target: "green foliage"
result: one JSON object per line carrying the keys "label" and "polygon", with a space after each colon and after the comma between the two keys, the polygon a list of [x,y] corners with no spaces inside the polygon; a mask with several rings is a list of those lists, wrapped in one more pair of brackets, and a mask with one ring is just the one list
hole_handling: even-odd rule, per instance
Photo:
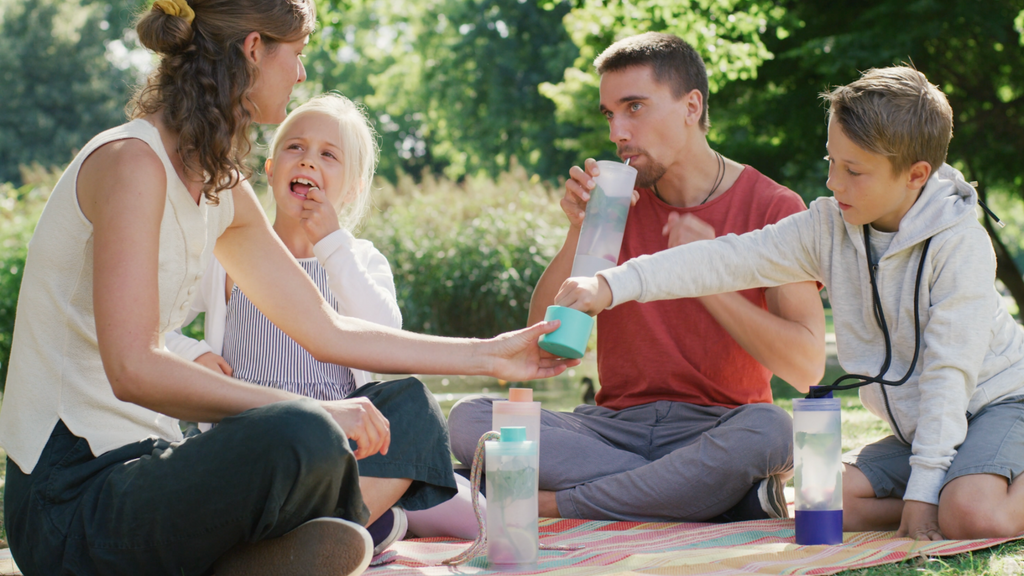
{"label": "green foliage", "polygon": [[495,178],[471,177],[460,184],[426,175],[419,186],[403,175],[395,188],[386,185],[378,198],[383,211],[373,216],[363,232],[390,261],[395,277],[405,329],[446,336],[487,337],[526,325],[532,288],[564,240],[566,221],[557,202],[558,194],[537,178],[528,178],[524,169],[514,165],[512,170]]}
{"label": "green foliage", "polygon": [[1020,36],[1020,44],[1024,47],[1024,10],[1022,10],[1015,20],[1015,29],[1019,32]]}
{"label": "green foliage", "polygon": [[0,184],[0,392],[5,386],[13,335],[17,302],[27,254],[27,246],[52,187],[60,172],[51,172],[37,167],[24,171],[25,185],[17,188],[10,184]]}
{"label": "green foliage", "polygon": [[604,119],[599,113],[599,79],[592,65],[593,60],[606,48],[619,39],[648,31],[668,32],[678,35],[696,48],[706,62],[710,92],[714,93],[730,82],[755,78],[761,65],[773,57],[761,38],[769,27],[777,27],[785,16],[785,10],[769,2],[750,0],[687,0],[668,2],[664,0],[636,0],[628,3],[611,0],[577,0],[576,5],[564,19],[566,28],[580,52],[573,67],[566,69],[561,83],[542,83],[539,90],[556,104],[558,122],[579,127],[580,137],[555,142],[560,149],[576,151],[578,156],[608,157],[607,130]]}
{"label": "green foliage", "polygon": [[119,69],[108,57],[108,43],[121,38],[129,17],[137,2],[130,0],[107,2],[84,0],[0,0],[0,81],[4,85],[0,106],[0,182],[20,182],[19,167],[37,163],[47,167],[67,164],[76,150],[97,133],[122,122],[132,80],[131,71]]}
{"label": "green foliage", "polygon": [[978,3],[872,0],[858,3],[800,2],[783,2],[787,17],[763,36],[766,48],[777,56],[763,65],[757,78],[728,85],[713,101],[712,113],[722,151],[797,189],[808,199],[829,193],[823,186],[827,169],[821,159],[826,138],[825,114],[818,94],[826,89],[856,80],[862,70],[907,62],[912,64],[946,92],[954,111],[954,135],[948,161],[965,169],[968,177],[989,185],[1010,184],[1020,177],[1019,158],[1024,139],[1024,52],[1013,48],[1020,36],[1013,27],[1020,10],[1020,0],[996,0]]}
{"label": "green foliage", "polygon": [[324,27],[309,51],[309,91],[338,90],[366,105],[383,139],[380,173],[394,182],[398,170],[417,175],[425,168],[452,178],[508,170],[513,160],[548,179],[565,173],[573,159],[553,147],[554,140],[574,135],[576,129],[551,122],[555,105],[536,91],[541,82],[558,78],[577,53],[560,22],[569,5],[562,2],[547,10],[532,1],[506,0],[352,0],[344,13],[327,0],[320,0],[319,18]]}

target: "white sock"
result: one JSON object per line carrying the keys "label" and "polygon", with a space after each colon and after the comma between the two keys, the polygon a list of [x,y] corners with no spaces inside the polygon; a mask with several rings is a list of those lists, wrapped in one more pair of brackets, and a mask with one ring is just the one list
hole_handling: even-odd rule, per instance
{"label": "white sock", "polygon": [[[409,532],[419,537],[453,537],[465,540],[475,540],[479,531],[478,524],[473,509],[470,482],[459,474],[455,475],[458,486],[458,494],[450,500],[426,510],[414,511],[406,511],[408,523]],[[486,501],[483,494],[479,495],[481,512],[486,519]]]}

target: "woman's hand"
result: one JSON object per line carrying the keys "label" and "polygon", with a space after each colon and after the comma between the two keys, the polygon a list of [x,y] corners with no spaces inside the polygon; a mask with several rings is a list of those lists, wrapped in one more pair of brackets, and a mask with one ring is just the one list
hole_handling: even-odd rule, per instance
{"label": "woman's hand", "polygon": [[315,245],[326,236],[339,229],[338,215],[333,206],[327,199],[326,195],[319,187],[311,187],[303,204],[303,209],[300,215],[300,223],[311,243]]}
{"label": "woman's hand", "polygon": [[378,453],[386,455],[390,445],[390,426],[388,421],[369,399],[359,397],[320,403],[342,428],[348,438],[355,441],[358,445],[355,453],[356,459],[362,459]]}
{"label": "woman's hand", "polygon": [[555,305],[568,307],[585,312],[593,316],[599,313],[612,304],[612,292],[606,280],[600,276],[596,277],[582,277],[568,278],[562,285],[555,297]]}
{"label": "woman's hand", "polygon": [[510,381],[522,381],[552,377],[561,373],[568,367],[578,365],[581,360],[558,359],[540,349],[537,342],[541,335],[552,332],[561,324],[557,321],[540,322],[529,328],[503,334],[488,341],[488,351],[496,357],[490,374],[500,379]]}

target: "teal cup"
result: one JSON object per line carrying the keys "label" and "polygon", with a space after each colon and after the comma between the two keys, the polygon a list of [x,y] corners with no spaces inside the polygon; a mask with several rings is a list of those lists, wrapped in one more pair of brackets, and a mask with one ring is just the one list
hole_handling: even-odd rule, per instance
{"label": "teal cup", "polygon": [[557,320],[561,322],[560,327],[553,332],[541,336],[539,340],[539,347],[556,356],[564,358],[577,359],[583,356],[593,328],[595,318],[583,312],[571,308],[553,305],[546,308],[545,321]]}

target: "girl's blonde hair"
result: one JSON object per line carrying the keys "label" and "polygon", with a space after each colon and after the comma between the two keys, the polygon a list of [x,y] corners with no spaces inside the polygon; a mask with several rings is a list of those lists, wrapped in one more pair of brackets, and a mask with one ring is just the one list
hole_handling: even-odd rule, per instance
{"label": "girl's blonde hair", "polygon": [[[270,159],[276,157],[280,147],[283,143],[282,138],[300,116],[310,113],[321,113],[336,119],[339,124],[339,139],[342,149],[341,161],[344,177],[342,192],[335,207],[340,223],[348,230],[354,232],[362,222],[369,209],[371,185],[379,157],[379,149],[376,134],[362,108],[341,94],[328,93],[314,97],[291,112],[276,130],[270,145]],[[354,198],[347,203],[343,201],[350,197]]]}

